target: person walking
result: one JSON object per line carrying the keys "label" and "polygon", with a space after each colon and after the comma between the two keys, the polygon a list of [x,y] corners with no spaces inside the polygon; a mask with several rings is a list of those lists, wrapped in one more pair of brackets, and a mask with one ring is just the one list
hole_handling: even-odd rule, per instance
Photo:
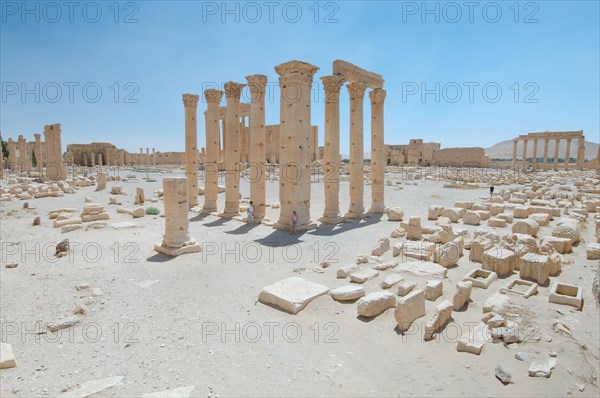
{"label": "person walking", "polygon": [[292,216],[292,223],[291,234],[295,234],[296,232],[296,227],[298,219],[298,216],[295,210],[294,209]]}
{"label": "person walking", "polygon": [[251,201],[250,200],[249,205],[247,212],[247,218],[246,223],[254,223],[254,208],[253,201]]}
{"label": "person walking", "polygon": [[490,193],[490,197],[492,197],[494,192],[494,188],[495,189],[493,185],[493,183],[489,188]]}

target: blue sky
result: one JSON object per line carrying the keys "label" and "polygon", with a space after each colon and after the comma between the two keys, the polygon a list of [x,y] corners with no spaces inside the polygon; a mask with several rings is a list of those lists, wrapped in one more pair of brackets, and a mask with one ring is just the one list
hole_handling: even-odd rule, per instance
{"label": "blue sky", "polygon": [[[92,2],[24,2],[1,1],[0,78],[2,85],[0,128],[4,139],[22,134],[29,140],[47,124],[62,123],[63,143],[111,142],[134,153],[145,146],[165,151],[184,150],[184,112],[181,93],[201,94],[205,87],[230,81],[245,82],[245,75],[266,74],[274,96],[266,102],[267,124],[279,123],[276,65],[296,58],[320,67],[315,77],[312,122],[319,126],[320,146],[323,142],[323,92],[318,78],[332,73],[332,61],[340,58],[382,75],[385,80],[385,141],[389,144],[407,143],[410,137],[439,142],[444,146],[487,146],[528,132],[541,131],[584,130],[587,140],[599,142],[600,81],[599,1],[484,2],[422,2],[398,1],[214,2],[190,1]],[[349,99],[343,87],[341,109],[341,152],[348,153]],[[370,105],[365,94],[365,152],[370,148]],[[201,115],[207,104],[199,103],[198,145],[204,146],[204,124]]]}

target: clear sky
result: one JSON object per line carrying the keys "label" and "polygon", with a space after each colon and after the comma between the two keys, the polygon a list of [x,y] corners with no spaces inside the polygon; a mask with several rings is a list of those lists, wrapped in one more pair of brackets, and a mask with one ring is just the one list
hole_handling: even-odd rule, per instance
{"label": "clear sky", "polygon": [[[348,1],[309,1],[290,2],[278,1],[237,2],[175,1],[103,2],[71,1],[43,2],[1,1],[0,78],[2,85],[0,128],[4,139],[22,134],[29,140],[47,124],[62,123],[63,151],[68,143],[110,142],[133,153],[146,146],[164,151],[184,151],[184,112],[181,93],[202,94],[203,89],[229,81],[246,82],[245,75],[267,74],[271,96],[267,98],[266,114],[267,124],[279,124],[279,102],[275,66],[295,58],[319,66],[315,81],[311,121],[319,126],[320,146],[323,142],[323,93],[318,77],[331,74],[334,59],[343,59],[384,76],[387,95],[385,106],[385,140],[387,144],[407,143],[410,138],[441,142],[443,147],[464,146],[489,146],[528,132],[542,131],[583,130],[588,141],[599,142],[600,75],[599,1],[476,2]],[[341,91],[341,153],[348,153],[349,100],[346,88]],[[198,146],[204,146],[204,121],[202,115],[207,106],[202,100],[198,107]],[[370,104],[365,94],[365,152],[370,148]]]}

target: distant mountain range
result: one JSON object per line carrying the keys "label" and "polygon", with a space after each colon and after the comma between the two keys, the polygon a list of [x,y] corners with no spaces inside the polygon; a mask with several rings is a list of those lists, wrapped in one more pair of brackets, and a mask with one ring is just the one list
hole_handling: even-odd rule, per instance
{"label": "distant mountain range", "polygon": [[[513,141],[510,140],[500,142],[485,150],[486,155],[492,159],[512,159],[513,153]],[[585,143],[585,157],[587,160],[591,160],[597,157],[599,144],[598,144],[587,141]],[[566,140],[561,140],[559,144],[559,158],[564,158],[567,144]],[[570,157],[575,159],[577,155],[577,140],[571,140]],[[548,147],[548,157],[554,157],[555,141],[550,139]],[[544,154],[544,140],[538,141],[537,156],[541,158]],[[517,159],[521,159],[523,152],[523,143],[520,141],[517,151]],[[533,143],[529,141],[527,148],[528,157],[533,157]]]}

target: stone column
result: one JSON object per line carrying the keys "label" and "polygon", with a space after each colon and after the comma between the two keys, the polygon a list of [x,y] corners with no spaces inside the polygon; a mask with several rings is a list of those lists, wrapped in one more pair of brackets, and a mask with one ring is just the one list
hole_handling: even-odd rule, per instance
{"label": "stone column", "polygon": [[4,157],[3,153],[0,148],[0,179],[4,177]]}
{"label": "stone column", "polygon": [[83,165],[86,167],[88,167],[87,154],[86,152],[83,152]]}
{"label": "stone column", "polygon": [[62,161],[61,129],[59,124],[54,124],[44,126],[44,135],[46,143],[47,160],[46,165],[46,176],[51,179],[57,180],[66,179],[66,169]]}
{"label": "stone column", "polygon": [[99,153],[98,156],[98,164],[101,168],[103,165],[103,157],[102,153]]}
{"label": "stone column", "polygon": [[514,139],[516,140],[513,140],[513,156],[512,160],[513,168],[517,167],[516,166],[517,157],[517,153],[518,139]]}
{"label": "stone column", "polygon": [[152,148],[152,165],[155,166],[156,166],[156,155],[155,148]]}
{"label": "stone column", "polygon": [[327,76],[321,77],[325,93],[325,115],[324,138],[324,156],[323,160],[324,170],[324,182],[325,208],[322,216],[319,221],[329,224],[337,224],[345,221],[345,218],[341,217],[339,209],[339,182],[340,160],[340,89],[344,81],[343,77],[336,75]]}
{"label": "stone column", "polygon": [[189,225],[188,214],[189,208],[187,186],[188,188],[187,177],[163,177],[163,181],[165,226],[165,231],[161,244],[155,244],[154,249],[159,252],[171,256],[176,256],[187,253],[197,252],[201,251],[201,246],[189,235]]}
{"label": "stone column", "polygon": [[533,153],[532,162],[535,166],[537,163],[537,156],[538,138],[534,139]]}
{"label": "stone column", "polygon": [[28,160],[26,144],[26,140],[24,139],[23,135],[19,135],[18,137],[19,151],[19,160],[18,158],[19,165],[19,169],[20,173],[25,173],[28,171],[29,167],[27,166]]}
{"label": "stone column", "polygon": [[187,181],[188,204],[190,208],[194,207],[198,205],[198,188],[197,184],[198,180],[197,145],[197,123],[196,118],[197,106],[199,99],[199,95],[189,94],[184,94],[182,96],[185,109],[185,174]]}
{"label": "stone column", "polygon": [[374,89],[369,94],[371,102],[371,178],[372,204],[369,213],[374,214],[383,214],[385,209],[384,200],[385,171],[384,144],[384,102],[386,95],[386,91],[382,89]]}
{"label": "stone column", "polygon": [[585,157],[585,137],[582,136],[582,137],[578,139],[577,163],[577,168],[578,170],[582,170],[584,169]]}
{"label": "stone column", "polygon": [[310,220],[310,202],[311,198],[310,165],[311,88],[314,75],[319,68],[313,65],[299,61],[290,61],[274,68],[279,76],[280,98],[279,164],[280,162],[279,195],[281,205],[279,219],[273,227],[286,230],[292,229],[292,212],[296,210],[297,218],[296,230],[301,231],[314,227]]}
{"label": "stone column", "polygon": [[17,168],[17,159],[16,155],[17,149],[16,142],[11,139],[13,138],[9,138],[7,144],[9,153],[8,158],[8,166],[10,170],[14,172]]}
{"label": "stone column", "polygon": [[221,124],[222,130],[221,128],[222,140],[222,149],[220,161],[225,163],[226,149],[226,136],[227,126],[226,119],[221,119]]}
{"label": "stone column", "polygon": [[150,152],[148,146],[146,149],[146,154],[144,158],[145,158],[145,163],[148,167],[150,164]]}
{"label": "stone column", "polygon": [[571,138],[567,138],[567,143],[565,155],[565,161],[564,168],[565,170],[569,170],[570,156]]}
{"label": "stone column", "polygon": [[559,149],[559,145],[560,139],[558,138],[556,139],[555,140],[555,145],[554,158],[554,162],[553,169],[557,171],[558,163]]}
{"label": "stone column", "polygon": [[91,152],[91,167],[94,167],[96,163],[96,157],[94,152]]}
{"label": "stone column", "polygon": [[265,102],[265,91],[267,80],[266,75],[251,75],[246,77],[251,95],[249,129],[249,158],[250,166],[249,170],[250,190],[250,198],[253,202],[254,206],[254,217],[256,222],[260,222],[265,216],[266,190],[266,172],[265,168],[266,152]]}
{"label": "stone column", "polygon": [[526,168],[527,162],[527,151],[528,139],[524,139],[523,142],[524,142],[523,151],[523,159],[524,165]]}
{"label": "stone column", "polygon": [[350,206],[345,218],[354,219],[361,219],[364,214],[364,142],[363,119],[363,104],[364,94],[367,87],[365,83],[359,82],[352,82],[346,86],[350,95],[350,165],[349,169],[350,175]]}
{"label": "stone column", "polygon": [[543,164],[543,168],[545,169],[547,168],[548,152],[548,148],[549,140],[550,139],[546,138],[544,140],[544,153]]}
{"label": "stone column", "polygon": [[222,99],[223,92],[215,89],[206,89],[204,93],[207,104],[207,109],[205,119],[206,143],[205,176],[204,198],[203,213],[217,212],[218,182],[218,164],[220,155],[219,140],[219,105]]}
{"label": "stone column", "polygon": [[241,92],[245,84],[229,82],[224,85],[227,100],[226,121],[227,144],[225,156],[226,183],[225,202],[225,207],[224,211],[221,215],[228,218],[232,218],[240,215],[239,210],[239,200],[240,188],[239,184],[240,178],[240,131],[239,108]]}

